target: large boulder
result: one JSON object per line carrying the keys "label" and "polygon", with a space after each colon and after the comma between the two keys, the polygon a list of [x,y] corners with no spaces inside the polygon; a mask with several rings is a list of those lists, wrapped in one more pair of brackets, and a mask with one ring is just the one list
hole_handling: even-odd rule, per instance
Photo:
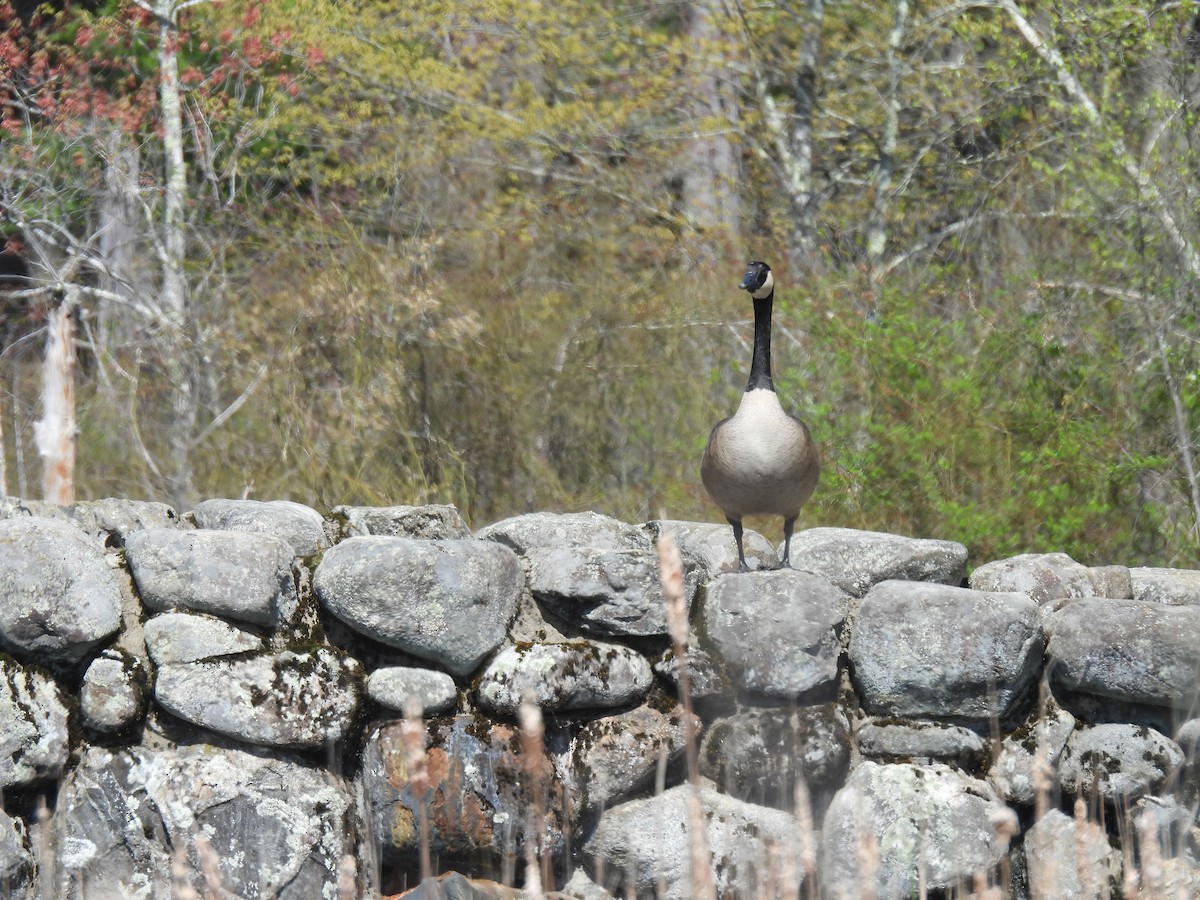
{"label": "large boulder", "polygon": [[445,666],[453,675],[468,676],[502,642],[525,583],[522,568],[514,552],[495,543],[475,540],[447,541],[378,536],[350,538],[327,551],[313,577],[314,592],[324,607],[350,627],[372,639]]}
{"label": "large boulder", "polygon": [[277,536],[239,531],[189,530],[154,528],[130,533],[126,539],[126,557],[139,594],[145,607],[158,612],[179,609],[208,613],[275,629],[293,617],[299,603],[292,568],[294,553],[290,544]]}
{"label": "large boulder", "polygon": [[[577,626],[584,634],[598,636],[654,636],[667,634],[666,610],[659,573],[657,555],[652,549],[614,550],[594,548],[544,547],[528,549],[525,554],[529,568],[529,587],[534,597],[557,616]],[[689,610],[696,586],[689,581],[685,583],[685,601]]]}
{"label": "large boulder", "polygon": [[1106,723],[1076,730],[1067,741],[1058,772],[1063,791],[1091,798],[1098,797],[1124,810],[1140,798],[1158,790],[1181,769],[1184,763],[1184,754],[1176,743],[1152,728],[1125,723]]}
{"label": "large boulder", "polygon": [[1109,896],[1109,884],[1120,884],[1121,857],[1118,851],[1110,847],[1102,826],[1094,820],[1077,821],[1057,809],[1049,809],[1025,834],[1023,842],[1027,878],[1034,896],[1048,898],[1083,898]]}
{"label": "large boulder", "polygon": [[710,646],[729,664],[739,685],[752,693],[791,701],[808,691],[832,685],[837,677],[840,652],[839,629],[849,610],[849,597],[825,578],[794,570],[726,574],[710,586],[704,605],[702,630]]}
{"label": "large boulder", "polygon": [[576,513],[530,513],[505,519],[476,531],[477,539],[502,543],[522,555],[534,548],[558,547],[577,548],[585,547],[603,550],[652,550],[651,538],[641,529],[611,517],[588,511]]}
{"label": "large boulder", "polygon": [[795,533],[791,543],[791,563],[794,568],[820,575],[855,597],[862,597],[873,585],[886,580],[926,581],[954,585],[961,585],[965,572],[968,551],[963,544],[941,540],[911,538],[893,534],[832,527],[818,527]]}
{"label": "large boulder", "polygon": [[[326,772],[275,757],[196,745],[157,751],[139,747],[117,752],[99,748],[88,749],[61,788],[54,821],[59,848],[55,861],[58,883],[54,896],[70,900],[106,897],[135,897],[164,900],[179,896],[173,884],[173,866],[182,861],[182,879],[195,891],[211,894],[203,869],[214,865],[222,888],[232,897],[270,897],[279,900],[335,900],[338,896],[338,872],[344,856],[355,851],[354,799],[346,784]],[[204,836],[211,850],[201,854],[196,836]]]}
{"label": "large boulder", "polygon": [[53,680],[38,671],[26,668],[9,659],[0,659],[0,789],[6,789],[42,781],[53,781],[60,777],[69,756],[69,716],[64,696]]}
{"label": "large boulder", "polygon": [[0,522],[0,646],[24,658],[34,658],[54,664],[79,660],[119,631],[121,616],[121,591],[100,543],[66,521],[21,516]]}
{"label": "large boulder", "polygon": [[[905,900],[916,895],[922,878],[928,889],[952,889],[979,874],[995,869],[1006,852],[1007,842],[997,834],[997,823],[1010,820],[1009,811],[987,784],[944,765],[880,764],[867,761],[858,766],[834,798],[824,820],[820,856],[824,895],[832,900],[868,896],[882,900]],[[877,860],[876,867],[862,865],[865,854]]]}
{"label": "large boulder", "polygon": [[514,716],[521,704],[528,700],[546,712],[560,712],[602,709],[640,703],[652,685],[653,673],[645,658],[628,647],[585,640],[554,643],[508,646],[501,650],[488,665],[479,679],[477,697],[480,707],[490,713],[503,716]]}
{"label": "large boulder", "polygon": [[415,700],[420,706],[423,714],[427,716],[444,712],[454,707],[458,698],[458,690],[454,681],[448,674],[428,669],[410,667],[386,666],[371,672],[367,680],[367,693],[371,700],[394,712],[405,712],[411,700]]}
{"label": "large boulder", "polygon": [[935,722],[912,720],[897,722],[884,720],[866,722],[856,734],[860,752],[864,757],[884,761],[903,761],[916,762],[941,761],[973,768],[983,757],[986,747],[984,739],[977,729]]}
{"label": "large boulder", "polygon": [[1034,681],[1042,660],[1043,643],[1036,604],[1023,594],[988,593],[950,586],[889,580],[873,587],[863,600],[856,617],[848,649],[854,676],[866,707],[874,713],[899,716],[959,717],[982,722],[1009,714]]}
{"label": "large boulder", "polygon": [[1120,566],[1088,567],[1077,562],[1064,552],[1025,554],[984,564],[976,568],[970,576],[970,587],[980,591],[1024,593],[1040,605],[1065,598],[1100,597],[1127,599],[1131,596],[1130,570]]}
{"label": "large boulder", "polygon": [[1032,721],[1004,737],[990,767],[988,778],[1002,798],[1010,802],[1026,805],[1033,805],[1040,794],[1047,800],[1052,794],[1054,773],[1058,770],[1062,753],[1076,725],[1075,716],[1053,705]]}
{"label": "large boulder", "polygon": [[193,662],[225,656],[235,656],[263,650],[263,642],[260,637],[217,618],[187,613],[164,613],[148,619],[143,626],[144,641],[149,655],[156,665]]}
{"label": "large boulder", "polygon": [[730,795],[749,802],[793,811],[797,783],[803,781],[810,794],[815,795],[840,786],[849,766],[851,747],[848,721],[835,704],[786,709],[748,709],[713,722],[705,732],[699,755],[700,771]]}
{"label": "large boulder", "polygon": [[[648,787],[660,765],[670,765],[680,759],[686,746],[687,722],[683,709],[678,706],[666,713],[646,705],[631,711],[598,718],[586,724],[572,741],[573,762],[577,780],[582,787],[582,802],[589,810],[607,809],[640,789]],[[690,725],[695,740],[702,727],[699,717],[692,715]]]}
{"label": "large boulder", "polygon": [[116,734],[129,728],[141,719],[145,712],[147,703],[146,678],[140,664],[134,657],[109,648],[92,661],[85,672],[80,691],[80,709],[85,725],[93,731],[104,734]]}
{"label": "large boulder", "polygon": [[1139,601],[1156,602],[1171,605],[1200,605],[1200,570],[1171,568],[1138,567],[1129,569],[1132,591],[1132,598]]}
{"label": "large boulder", "polygon": [[164,527],[178,528],[182,525],[174,508],[163,503],[115,498],[108,498],[94,501],[81,501],[70,508],[70,515],[73,521],[87,533],[110,545],[122,546],[129,533],[147,528]]}
{"label": "large boulder", "polygon": [[653,797],[631,801],[606,811],[583,849],[600,882],[617,896],[632,895],[682,900],[701,895],[694,887],[690,867],[695,841],[701,841],[709,856],[710,876],[719,897],[783,898],[796,896],[801,873],[796,872],[793,884],[779,883],[778,854],[795,852],[800,826],[796,818],[786,813],[749,804],[717,792],[710,783],[701,782],[696,800],[704,834],[696,835],[691,785],[680,785]]}
{"label": "large boulder", "polygon": [[295,556],[304,558],[315,555],[329,546],[324,519],[316,510],[302,504],[283,500],[267,501],[222,499],[211,499],[199,503],[191,513],[191,517],[200,529],[228,530],[271,535],[284,539],[293,549]]}
{"label": "large boulder", "polygon": [[448,540],[469,538],[471,534],[457,508],[452,505],[424,505],[420,506],[391,506],[387,507],[337,506],[333,511],[334,520],[339,522],[342,538],[372,535]]}
{"label": "large boulder", "polygon": [[226,660],[220,659],[160,666],[155,686],[155,701],[165,710],[194,725],[252,744],[301,750],[323,748],[342,740],[353,720],[360,699],[362,674],[359,663],[325,648],[299,654],[291,651]]}
{"label": "large boulder", "polygon": [[520,856],[529,828],[537,829],[541,846],[551,853],[563,848],[566,819],[564,786],[558,772],[546,754],[528,755],[516,725],[489,722],[465,715],[429,721],[422,754],[414,754],[405,734],[405,722],[383,722],[367,736],[360,777],[375,835],[388,858],[415,858],[420,849],[422,806],[431,851],[451,856],[489,852],[499,859]]}
{"label": "large boulder", "polygon": [[1169,606],[1154,602],[1125,600],[1081,599],[1070,602],[1046,618],[1048,668],[1057,684],[1069,691],[1125,702],[1179,710],[1190,709],[1200,688],[1200,606]]}

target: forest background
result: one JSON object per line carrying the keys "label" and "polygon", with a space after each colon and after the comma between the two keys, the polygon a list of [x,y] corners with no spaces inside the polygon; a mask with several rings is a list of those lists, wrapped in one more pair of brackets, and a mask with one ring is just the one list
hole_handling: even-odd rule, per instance
{"label": "forest background", "polygon": [[[166,499],[184,508],[201,496],[289,498],[319,507],[455,502],[475,526],[526,510],[593,509],[635,522],[657,517],[720,520],[699,484],[698,461],[711,425],[734,409],[748,368],[752,309],[737,284],[747,258],[766,259],[776,271],[775,384],[822,445],[824,477],[799,526],[841,525],[964,541],[976,563],[1025,551],[1062,550],[1087,563],[1195,565],[1200,496],[1194,449],[1200,413],[1195,294],[1200,276],[1200,3],[796,0],[397,0],[107,0],[42,4],[0,1],[0,225],[25,234],[37,286],[24,301],[71,312],[76,346],[73,494]],[[3,491],[34,498],[42,488],[37,434],[48,328],[38,318],[0,354]]]}

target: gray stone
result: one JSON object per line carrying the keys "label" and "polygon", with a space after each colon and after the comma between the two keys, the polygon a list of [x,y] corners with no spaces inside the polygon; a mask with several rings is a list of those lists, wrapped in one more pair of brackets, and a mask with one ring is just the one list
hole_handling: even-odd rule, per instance
{"label": "gray stone", "polygon": [[[698,895],[691,884],[689,872],[692,824],[690,812],[692,786],[683,784],[654,797],[631,801],[606,811],[583,848],[594,872],[603,871],[603,877],[596,880],[616,895],[654,896],[668,900],[687,900]],[[799,821],[790,814],[749,804],[719,793],[706,781],[699,787],[699,803],[711,865],[711,875],[719,897],[781,898],[798,896],[800,871],[792,884],[780,878],[777,854],[782,847],[786,853],[798,844]],[[626,888],[621,882],[631,878],[633,885]]]}
{"label": "gray stone", "polygon": [[554,853],[563,848],[566,823],[564,786],[557,767],[550,764],[549,748],[539,744],[538,759],[527,754],[527,746],[515,724],[491,723],[470,714],[428,721],[424,753],[417,759],[407,744],[402,722],[382,723],[367,736],[360,778],[375,836],[381,843],[387,858],[415,858],[421,842],[419,810],[424,806],[431,852],[442,854],[470,854],[477,859],[486,850],[507,861],[521,856],[531,812],[545,852]]}
{"label": "gray stone", "polygon": [[67,761],[69,752],[68,714],[63,695],[53,680],[38,672],[27,669],[8,659],[0,659],[0,788],[5,789],[59,778]]}
{"label": "gray stone", "polygon": [[1025,595],[982,592],[942,585],[892,581],[877,584],[863,600],[856,617],[849,646],[854,676],[866,707],[874,713],[903,716],[956,716],[983,722],[1008,715],[1033,682],[1041,662],[1043,646],[1036,604]]}
{"label": "gray stone", "polygon": [[[667,634],[665,606],[656,553],[650,550],[622,550],[550,547],[528,549],[525,554],[529,566],[528,583],[534,597],[560,618],[578,626],[583,633],[598,636],[654,636]],[[685,583],[685,600],[689,610],[694,594],[694,585]]]}
{"label": "gray stone", "polygon": [[447,540],[471,538],[471,533],[454,505],[424,505],[420,506],[391,506],[387,507],[339,506],[333,510],[333,515],[342,522],[341,533],[343,538],[372,535]]}
{"label": "gray stone", "polygon": [[865,757],[879,760],[920,762],[929,761],[944,761],[954,763],[978,763],[987,747],[980,733],[964,727],[930,722],[913,722],[908,723],[882,722],[870,722],[862,726],[857,733],[860,752]]}
{"label": "gray stone", "polygon": [[1065,792],[1091,798],[1097,796],[1113,804],[1131,805],[1139,798],[1158,789],[1184,764],[1184,756],[1178,745],[1154,729],[1123,723],[1093,725],[1073,732],[1063,753],[1059,771],[1060,784]]}
{"label": "gray stone", "polygon": [[709,588],[703,611],[703,629],[707,642],[729,664],[737,684],[753,693],[790,700],[808,691],[832,684],[837,678],[840,651],[838,628],[848,614],[849,597],[824,578],[799,571],[780,570],[771,572],[743,573],[722,576]]}
{"label": "gray stone", "polygon": [[424,715],[434,715],[453,708],[457,704],[458,694],[457,687],[453,679],[445,673],[427,669],[404,667],[383,667],[372,672],[367,679],[367,694],[374,701],[389,710],[404,712],[410,697],[415,697],[420,704]]}
{"label": "gray stone", "polygon": [[1191,569],[1138,567],[1129,569],[1133,599],[1146,602],[1155,602],[1170,605],[1200,605],[1200,571]]}
{"label": "gray stone", "polygon": [[516,893],[513,888],[497,882],[481,879],[469,878],[458,872],[451,872],[427,878],[416,887],[402,895],[403,900],[516,900],[530,895],[525,892]]}
{"label": "gray stone", "polygon": [[133,532],[126,538],[126,556],[139,596],[146,607],[157,612],[179,609],[194,610],[276,629],[295,614],[298,602],[292,567],[294,554],[289,544],[276,536],[238,531],[154,529]]}
{"label": "gray stone", "polygon": [[1184,753],[1185,760],[1180,777],[1180,785],[1183,801],[1200,809],[1200,718],[1193,718],[1183,723],[1178,729],[1174,738]]}
{"label": "gray stone", "polygon": [[[1049,797],[1055,782],[1054,774],[1059,767],[1061,755],[1076,724],[1076,718],[1064,710],[1054,707],[1040,717],[1004,737],[987,776],[1001,797],[1010,802],[1026,805],[1035,803],[1040,789],[1044,796]],[[1035,766],[1042,766],[1042,777],[1035,774]]]}
{"label": "gray stone", "polygon": [[1037,897],[1054,898],[1086,898],[1107,896],[1109,884],[1120,884],[1121,860],[1120,853],[1110,847],[1102,826],[1091,820],[1079,822],[1056,809],[1049,809],[1026,833],[1023,843],[1030,883]]}
{"label": "gray stone", "polygon": [[35,900],[37,893],[34,882],[35,860],[28,847],[28,840],[24,824],[20,819],[11,817],[0,809],[0,889],[7,900]]}
{"label": "gray stone", "polygon": [[[995,823],[1011,815],[987,784],[944,765],[880,764],[868,761],[858,766],[834,799],[824,819],[820,857],[824,895],[832,900],[868,896],[882,900],[904,900],[917,894],[921,872],[928,890],[947,889],[995,868],[1006,852],[1006,843],[997,836]],[[861,863],[865,848],[876,856],[879,865],[872,870]]]}
{"label": "gray stone", "polygon": [[[682,707],[677,706],[669,712],[662,712],[649,706],[642,706],[632,711],[596,719],[584,726],[573,740],[572,749],[576,777],[583,788],[583,804],[590,810],[604,809],[650,785],[660,764],[668,765],[681,759],[686,745],[686,720]],[[702,725],[699,717],[692,715],[691,722],[694,738],[698,740]]]}
{"label": "gray stone", "polygon": [[69,508],[70,516],[78,526],[90,535],[122,546],[129,533],[148,528],[166,527],[177,528],[181,526],[179,517],[173,508],[163,503],[110,498],[94,501],[82,501]]}
{"label": "gray stone", "polygon": [[787,710],[779,709],[751,709],[714,721],[705,732],[699,755],[700,771],[732,796],[745,801],[793,811],[797,783],[801,780],[812,795],[839,786],[848,769],[851,750],[848,724],[843,713],[833,704]]}
{"label": "gray stone", "polygon": [[1074,600],[1046,618],[1045,628],[1050,637],[1047,648],[1048,668],[1057,684],[1069,690],[1132,703],[1186,710],[1192,706],[1200,688],[1200,606],[1166,606],[1159,603],[1095,599]]}
{"label": "gray stone", "polygon": [[156,665],[194,662],[206,659],[257,652],[263,649],[263,640],[258,636],[219,619],[188,613],[164,613],[155,616],[145,622],[143,628],[146,647],[150,657]]}
{"label": "gray stone", "polygon": [[588,547],[604,550],[654,550],[650,537],[639,528],[611,517],[591,512],[567,513],[562,514],[539,512],[504,519],[477,531],[475,538],[502,543],[522,555],[532,548],[559,547]]}
{"label": "gray stone", "polygon": [[146,677],[134,657],[109,648],[92,661],[85,672],[80,693],[80,707],[84,723],[88,728],[101,733],[114,734],[125,730],[144,717],[147,703]]}
{"label": "gray stone", "polygon": [[444,666],[455,676],[468,676],[502,641],[525,584],[521,564],[511,550],[492,542],[423,540],[380,536],[350,538],[326,552],[314,576],[313,585],[317,598],[334,615],[354,629],[375,640]]}
{"label": "gray stone", "polygon": [[197,505],[190,515],[201,529],[228,530],[270,535],[283,539],[293,548],[294,555],[302,558],[314,555],[328,548],[330,543],[325,531],[325,522],[321,515],[310,507],[295,502],[278,500],[270,501],[214,499],[204,501]]}
{"label": "gray stone", "polygon": [[885,533],[839,528],[822,527],[804,530],[794,535],[791,544],[791,563],[793,567],[822,576],[855,597],[862,597],[873,585],[886,580],[926,581],[954,585],[962,584],[968,553],[964,545],[951,541],[911,538]]}
{"label": "gray stone", "polygon": [[1106,597],[1117,599],[1127,599],[1132,596],[1129,570],[1124,567],[1111,566],[1092,568],[1080,564],[1064,553],[1030,553],[981,565],[972,572],[969,582],[972,588],[983,591],[1023,593],[1040,605],[1065,598]]}
{"label": "gray stone", "polygon": [[1146,795],[1137,800],[1127,812],[1124,834],[1137,834],[1140,848],[1144,849],[1147,841],[1156,841],[1160,853],[1165,856],[1172,856],[1188,847],[1189,840],[1196,837],[1196,809],[1190,804],[1184,805],[1176,795],[1169,794],[1161,796]]}
{"label": "gray stone", "polygon": [[[139,747],[117,752],[91,747],[63,785],[55,817],[59,847],[55,862],[59,881],[55,896],[70,900],[105,897],[135,897],[164,900],[179,896],[172,887],[173,847],[183,851],[184,878],[193,890],[210,896],[201,865],[214,864],[223,889],[235,897],[270,897],[279,900],[334,900],[337,896],[338,868],[346,854],[354,852],[353,799],[347,786],[326,772],[273,757],[197,745],[160,751]],[[204,835],[212,849],[203,862],[197,849],[197,835]]]}
{"label": "gray stone", "polygon": [[165,710],[192,724],[248,743],[266,746],[302,749],[322,748],[342,740],[357,708],[361,687],[362,669],[357,662],[324,648],[310,653],[281,652],[242,659],[169,664],[159,668],[155,689],[155,701]]}
{"label": "gray stone", "polygon": [[121,591],[100,543],[69,523],[56,520],[24,517],[0,520],[0,645],[22,657],[35,657],[54,663],[78,660],[119,631],[121,611]]}
{"label": "gray stone", "polygon": [[576,869],[564,885],[560,893],[561,897],[571,900],[614,900],[613,895],[599,886],[589,877],[584,869],[581,867]]}
{"label": "gray stone", "polygon": [[[646,524],[652,535],[673,534],[684,562],[700,567],[709,580],[721,574],[737,572],[739,568],[737,548],[732,529],[728,524],[703,523],[671,520],[657,520]],[[779,558],[772,544],[758,532],[746,528],[743,535],[743,543],[747,564],[751,570],[768,570],[778,568]]]}
{"label": "gray stone", "polygon": [[[697,644],[694,636],[685,649],[683,666],[687,676],[687,691],[692,700],[701,701],[732,694],[733,690],[724,662],[717,654],[709,652]],[[654,672],[671,685],[674,693],[678,695],[680,688],[680,663],[673,649],[665,652],[653,665]]]}
{"label": "gray stone", "polygon": [[561,643],[509,646],[502,649],[488,665],[480,678],[477,695],[480,706],[487,712],[512,717],[526,697],[545,712],[557,712],[611,708],[640,702],[649,691],[653,678],[649,663],[633,650],[620,645],[581,640]]}

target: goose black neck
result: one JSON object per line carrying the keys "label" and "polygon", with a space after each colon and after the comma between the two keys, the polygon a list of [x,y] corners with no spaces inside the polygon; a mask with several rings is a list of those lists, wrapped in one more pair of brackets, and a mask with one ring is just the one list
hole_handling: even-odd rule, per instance
{"label": "goose black neck", "polygon": [[774,391],[771,373],[771,324],[773,292],[764,299],[753,299],[755,326],[752,362],[747,390],[764,389]]}

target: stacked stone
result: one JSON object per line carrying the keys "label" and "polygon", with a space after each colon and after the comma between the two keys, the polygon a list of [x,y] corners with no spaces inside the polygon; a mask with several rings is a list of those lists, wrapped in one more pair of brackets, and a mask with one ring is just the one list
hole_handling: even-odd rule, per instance
{"label": "stacked stone", "polygon": [[[454,507],[338,507],[328,519],[297,503],[211,500],[180,517],[164,505],[110,500],[64,508],[0,500],[0,707],[8,753],[0,755],[0,877],[10,897],[174,896],[182,892],[288,898],[372,896],[415,877],[423,854],[475,878],[455,881],[465,896],[506,896],[495,883],[519,879],[527,861],[567,897],[696,896],[699,857],[719,896],[797,896],[806,880],[826,897],[905,897],[1005,883],[1019,896],[1090,896],[1130,878],[1129,860],[1139,860],[1142,896],[1200,894],[1196,699],[1200,674],[1200,572],[1169,569],[1086,568],[1062,554],[1027,555],[968,569],[966,549],[957,543],[824,527],[794,536],[791,570],[778,570],[777,548],[747,531],[748,572],[740,574],[729,527],[667,520],[635,526],[592,513],[518,515],[471,534]],[[684,601],[691,625],[682,671],[669,636],[655,544],[668,532],[682,551]],[[692,714],[679,703],[680,681],[687,682]]]}

